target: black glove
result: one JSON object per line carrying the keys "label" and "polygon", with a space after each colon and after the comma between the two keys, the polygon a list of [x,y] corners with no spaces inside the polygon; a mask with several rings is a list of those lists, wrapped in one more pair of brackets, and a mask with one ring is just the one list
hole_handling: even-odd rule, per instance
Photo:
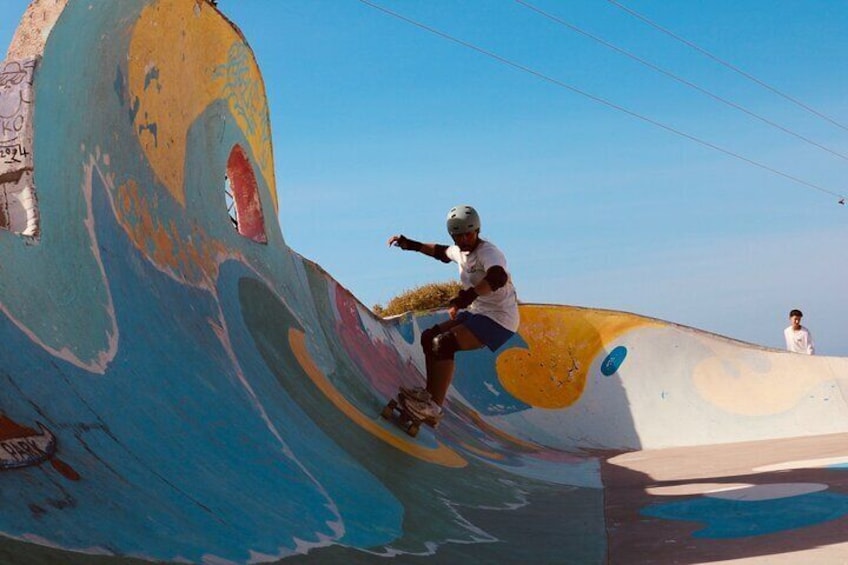
{"label": "black glove", "polygon": [[422,243],[405,237],[406,236],[400,235],[398,238],[396,243],[398,247],[404,250],[420,251],[423,245]]}
{"label": "black glove", "polygon": [[457,296],[450,301],[450,305],[459,309],[465,309],[479,296],[472,286],[471,288],[460,290]]}

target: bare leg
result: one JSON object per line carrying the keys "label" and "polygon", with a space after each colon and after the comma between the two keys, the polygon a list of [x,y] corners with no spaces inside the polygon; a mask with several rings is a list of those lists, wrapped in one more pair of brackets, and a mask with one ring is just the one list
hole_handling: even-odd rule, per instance
{"label": "bare leg", "polygon": [[428,370],[427,385],[427,389],[435,403],[442,406],[451,382],[455,367],[455,362],[452,360],[434,360],[432,364],[432,370]]}
{"label": "bare leg", "polygon": [[[451,383],[455,367],[455,361],[447,359],[440,360],[434,358],[425,360],[427,372],[427,389],[435,403],[442,406]],[[439,324],[442,328],[453,333],[456,338],[460,351],[476,349],[484,346],[463,324]]]}

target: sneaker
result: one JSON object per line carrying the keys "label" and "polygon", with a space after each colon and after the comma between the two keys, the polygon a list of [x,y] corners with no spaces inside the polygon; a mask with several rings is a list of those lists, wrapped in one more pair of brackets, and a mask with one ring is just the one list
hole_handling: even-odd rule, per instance
{"label": "sneaker", "polygon": [[428,421],[434,423],[434,424],[439,422],[443,415],[442,408],[437,404],[431,400],[425,401],[420,401],[410,398],[405,401],[405,407],[415,416],[423,421]]}
{"label": "sneaker", "polygon": [[421,402],[428,402],[431,400],[431,396],[429,392],[422,387],[412,387],[400,386],[400,391],[402,395],[408,399],[412,399]]}

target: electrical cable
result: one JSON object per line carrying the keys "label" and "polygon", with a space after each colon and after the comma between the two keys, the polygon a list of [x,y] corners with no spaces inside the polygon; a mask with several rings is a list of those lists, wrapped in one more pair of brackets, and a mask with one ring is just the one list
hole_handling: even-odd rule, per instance
{"label": "electrical cable", "polygon": [[615,0],[606,0],[611,4],[625,12],[678,41],[686,45],[727,68],[741,75],[773,93],[802,108],[808,112],[844,130],[848,131],[848,126],[841,123],[795,98],[782,92],[774,87],[704,49],[654,22],[641,14],[623,5]]}
{"label": "electrical cable", "polygon": [[846,195],[804,180],[729,150],[641,114],[598,96],[582,90],[569,84],[487,50],[422,23],[368,0],[357,0],[363,4],[430,33],[474,51],[510,67],[529,74],[598,103],[621,112],[703,146],[714,150],[791,181],[795,183],[818,191],[839,198],[838,203],[844,206]]}
{"label": "electrical cable", "polygon": [[700,86],[635,55],[628,51],[613,44],[578,27],[523,0],[515,0],[515,2],[551,20],[599,43],[669,78],[696,90],[715,100],[742,112],[764,123],[798,139],[843,159],[848,161],[848,156],[795,132],[740,105],[711,92]]}

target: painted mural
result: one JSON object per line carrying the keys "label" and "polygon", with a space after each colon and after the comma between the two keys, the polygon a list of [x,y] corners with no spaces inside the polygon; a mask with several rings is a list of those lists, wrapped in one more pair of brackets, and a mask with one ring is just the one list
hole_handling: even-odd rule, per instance
{"label": "painted mural", "polygon": [[[768,489],[770,471],[752,464],[735,476],[735,491],[676,476],[661,478],[627,453],[848,433],[848,411],[842,395],[848,360],[803,358],[739,343],[671,323],[626,313],[555,305],[522,305],[522,329],[496,354],[482,350],[460,356],[444,421],[412,438],[378,413],[401,384],[418,384],[424,377],[418,338],[443,312],[379,319],[321,268],[287,247],[277,221],[278,202],[265,88],[258,65],[239,31],[206,0],[156,0],[93,3],[69,0],[51,26],[48,41],[26,60],[4,62],[4,70],[38,61],[31,85],[37,110],[27,114],[32,178],[42,234],[35,240],[10,230],[0,232],[0,483],[0,554],[4,562],[127,563],[397,562],[568,563],[638,562],[664,527],[684,543],[756,541],[721,551],[765,555],[759,540],[803,527],[845,531],[848,486],[837,452],[810,478],[803,474]],[[844,541],[835,534],[821,534],[830,545]]]}
{"label": "painted mural", "polygon": [[0,228],[12,231],[27,237],[37,237],[39,232],[36,201],[31,178],[32,174],[31,117],[33,104],[32,87],[34,72],[37,62],[36,57],[27,59],[8,61],[0,65]]}

